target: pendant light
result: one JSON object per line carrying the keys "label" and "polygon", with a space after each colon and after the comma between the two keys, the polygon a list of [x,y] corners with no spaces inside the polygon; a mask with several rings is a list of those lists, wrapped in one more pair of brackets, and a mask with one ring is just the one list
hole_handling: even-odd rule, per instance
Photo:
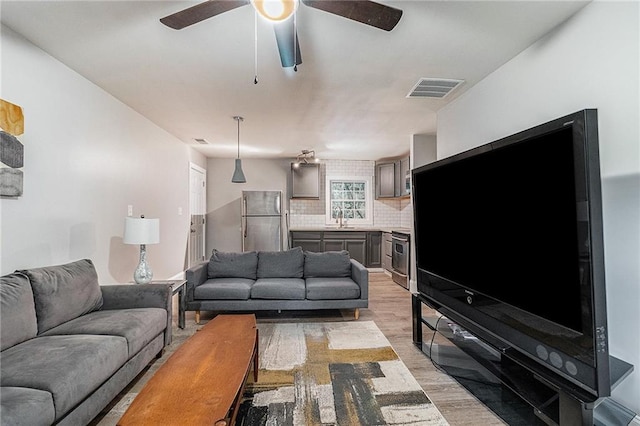
{"label": "pendant light", "polygon": [[242,166],[240,156],[240,122],[244,120],[244,118],[240,116],[236,116],[232,117],[237,121],[237,126],[238,130],[237,133],[238,137],[237,140],[238,152],[237,157],[235,161],[235,169],[232,178],[232,183],[246,183],[246,179],[242,169]]}

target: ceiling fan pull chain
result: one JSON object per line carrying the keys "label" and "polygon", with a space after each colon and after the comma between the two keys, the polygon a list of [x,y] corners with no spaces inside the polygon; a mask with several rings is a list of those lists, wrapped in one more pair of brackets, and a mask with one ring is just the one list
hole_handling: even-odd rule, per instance
{"label": "ceiling fan pull chain", "polygon": [[293,31],[294,37],[294,65],[294,72],[297,72],[297,12],[294,12],[294,33]]}
{"label": "ceiling fan pull chain", "polygon": [[258,37],[257,28],[258,14],[256,10],[254,13],[254,84],[258,83],[257,73],[258,75]]}

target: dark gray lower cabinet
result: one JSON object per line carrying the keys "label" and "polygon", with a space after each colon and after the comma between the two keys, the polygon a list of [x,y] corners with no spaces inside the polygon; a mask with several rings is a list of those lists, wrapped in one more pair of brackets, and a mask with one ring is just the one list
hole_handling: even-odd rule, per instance
{"label": "dark gray lower cabinet", "polygon": [[291,231],[291,247],[300,247],[304,250],[317,252],[330,251],[337,251],[344,250],[348,251],[351,258],[356,260],[367,267],[380,267],[381,262],[380,258],[381,232],[349,231]]}
{"label": "dark gray lower cabinet", "polygon": [[365,266],[368,266],[366,262],[366,239],[361,240],[344,240],[344,249],[348,251],[350,255],[350,257],[356,260]]}
{"label": "dark gray lower cabinet", "polygon": [[389,232],[383,232],[382,235],[382,246],[381,250],[382,254],[381,265],[383,269],[390,271],[392,270],[392,234]]}
{"label": "dark gray lower cabinet", "polygon": [[324,251],[347,250],[351,258],[356,260],[366,266],[366,233],[357,231],[331,231],[323,233],[323,239]]}
{"label": "dark gray lower cabinet", "polygon": [[322,244],[322,232],[317,232],[313,231],[309,232],[295,231],[297,232],[291,232],[291,247],[301,247],[304,251],[319,252],[324,251]]}
{"label": "dark gray lower cabinet", "polygon": [[322,243],[322,251],[338,251],[345,250],[344,244],[344,240],[332,239],[330,240],[324,240]]}
{"label": "dark gray lower cabinet", "polygon": [[366,266],[373,268],[378,268],[382,266],[382,259],[381,255],[382,243],[382,232],[371,232],[371,231],[367,233],[367,259]]}
{"label": "dark gray lower cabinet", "polygon": [[292,247],[300,247],[305,251],[316,252],[320,252],[325,251],[322,249],[322,245],[320,240],[307,240],[297,239]]}

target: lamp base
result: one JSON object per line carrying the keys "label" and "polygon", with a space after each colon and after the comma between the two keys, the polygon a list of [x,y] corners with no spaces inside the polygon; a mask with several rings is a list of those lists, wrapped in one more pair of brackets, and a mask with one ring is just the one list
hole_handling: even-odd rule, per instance
{"label": "lamp base", "polygon": [[149,265],[146,260],[146,247],[144,244],[140,246],[140,260],[138,265],[134,273],[133,277],[136,284],[147,284],[151,282],[153,277],[153,273]]}

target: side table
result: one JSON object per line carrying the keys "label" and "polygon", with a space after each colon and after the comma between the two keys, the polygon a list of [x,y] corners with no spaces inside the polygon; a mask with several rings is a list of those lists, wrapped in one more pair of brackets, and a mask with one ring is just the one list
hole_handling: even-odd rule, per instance
{"label": "side table", "polygon": [[158,281],[154,280],[149,284],[167,284],[171,285],[172,291],[172,295],[178,294],[178,327],[184,330],[185,326],[185,298],[186,280],[182,279],[176,280],[166,280]]}

